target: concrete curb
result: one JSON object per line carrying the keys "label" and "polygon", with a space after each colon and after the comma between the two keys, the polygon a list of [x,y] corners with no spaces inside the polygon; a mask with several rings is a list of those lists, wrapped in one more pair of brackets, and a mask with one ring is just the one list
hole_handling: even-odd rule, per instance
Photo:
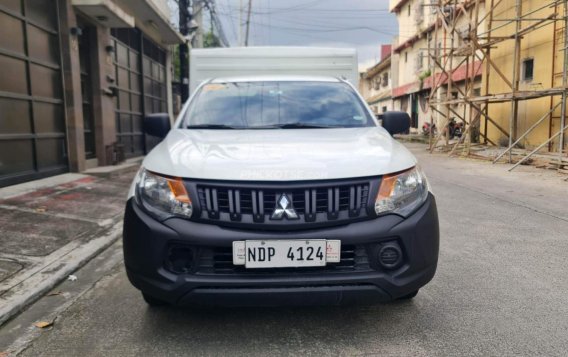
{"label": "concrete curb", "polygon": [[141,158],[134,158],[136,159],[131,159],[121,164],[113,166],[106,166],[98,167],[87,170],[82,173],[84,174],[107,179],[131,172],[136,172],[140,167],[142,160]]}
{"label": "concrete curb", "polygon": [[419,135],[397,135],[396,134],[395,139],[401,142],[418,143],[429,144],[429,137],[421,134]]}
{"label": "concrete curb", "polygon": [[69,183],[89,177],[88,175],[73,173],[68,173],[59,175],[10,186],[6,187],[0,188],[0,199],[7,199],[30,193],[39,190]]}
{"label": "concrete curb", "polygon": [[66,279],[69,275],[83,266],[119,239],[122,233],[122,220],[111,227],[100,237],[91,240],[84,244],[77,242],[77,246],[59,259],[50,262],[44,266],[32,276],[27,279],[14,289],[7,298],[0,299],[2,303],[0,307],[0,326],[55,287],[59,283]]}

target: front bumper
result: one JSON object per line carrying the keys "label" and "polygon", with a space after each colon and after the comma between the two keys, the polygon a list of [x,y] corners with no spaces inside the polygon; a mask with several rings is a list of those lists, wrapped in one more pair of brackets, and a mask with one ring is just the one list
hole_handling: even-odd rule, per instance
{"label": "front bumper", "polygon": [[[430,194],[425,204],[407,219],[392,215],[341,226],[290,232],[268,231],[245,231],[173,218],[161,223],[144,212],[132,199],[127,202],[123,232],[125,264],[128,277],[132,284],[146,294],[172,304],[187,305],[215,304],[240,306],[249,305],[314,304],[318,305],[378,302],[390,301],[419,289],[432,279],[436,270],[439,247],[439,228],[435,198]],[[238,272],[229,274],[194,271],[187,273],[173,273],[166,263],[169,248],[172,244],[192,246],[197,253],[202,249],[229,249],[234,241],[248,239],[260,240],[281,239],[332,239],[341,240],[342,244],[363,247],[368,254],[368,269],[349,271],[321,271],[315,270],[274,273]],[[403,250],[404,263],[394,270],[381,268],[374,255],[375,248],[383,243],[397,241]]]}

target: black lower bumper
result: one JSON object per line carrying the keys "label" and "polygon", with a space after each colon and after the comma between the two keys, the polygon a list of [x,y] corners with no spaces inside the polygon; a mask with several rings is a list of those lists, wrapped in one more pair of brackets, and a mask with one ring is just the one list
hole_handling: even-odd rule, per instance
{"label": "black lower bumper", "polygon": [[[432,279],[436,270],[439,247],[439,232],[437,211],[434,197],[430,195],[426,203],[411,216],[406,219],[393,215],[342,226],[295,232],[245,231],[177,219],[171,219],[162,223],[149,216],[131,200],[127,202],[124,225],[124,252],[127,274],[132,284],[146,294],[172,304],[247,306],[245,305],[331,305],[389,301],[416,291]],[[172,244],[192,246],[197,253],[210,249],[229,249],[235,240],[260,239],[284,239],[340,239],[343,245],[363,246],[368,258],[368,267],[351,271],[309,270],[302,272],[259,273],[237,271],[228,274],[211,271],[171,272],[166,262],[169,248]],[[385,268],[377,263],[376,250],[386,242],[396,242],[401,248],[404,257],[403,262],[394,270]]]}

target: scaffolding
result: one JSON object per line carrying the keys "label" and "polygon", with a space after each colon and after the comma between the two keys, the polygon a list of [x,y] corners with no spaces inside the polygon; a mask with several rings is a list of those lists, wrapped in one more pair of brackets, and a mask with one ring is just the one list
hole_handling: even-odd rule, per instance
{"label": "scaffolding", "polygon": [[[432,29],[428,36],[428,53],[430,61],[431,89],[428,100],[432,112],[437,114],[440,131],[435,135],[431,130],[429,140],[431,153],[439,146],[440,140],[445,141],[441,148],[449,151],[449,155],[455,155],[459,147],[463,154],[469,156],[472,144],[472,136],[481,138],[484,144],[498,145],[489,138],[487,127],[494,126],[506,139],[509,145],[494,159],[495,163],[507,156],[508,163],[513,163],[512,170],[545,147],[556,156],[559,170],[564,165],[568,166],[568,159],[564,155],[566,123],[566,110],[568,75],[568,0],[535,1],[530,11],[523,12],[523,0],[515,0],[514,17],[507,16],[512,0],[434,0],[428,7],[433,7],[432,12],[436,14]],[[552,77],[552,86],[546,89],[521,90],[519,85],[521,72],[521,54],[523,42],[528,34],[546,26],[554,26]],[[550,97],[550,105],[546,112],[523,133],[518,135],[519,102],[545,97]],[[535,129],[548,120],[549,125],[548,138],[529,152],[524,152],[521,158],[513,162],[513,149]],[[512,68],[500,68],[491,57],[492,51],[507,41],[514,42]],[[497,104],[510,103],[509,127],[505,128],[490,116],[490,106]],[[452,120],[463,123],[463,133],[457,142],[450,145],[449,126]],[[503,93],[491,93],[490,80],[502,81],[508,90]],[[503,35],[495,32],[508,26],[514,27],[514,33]],[[538,17],[538,13],[548,8],[555,9],[550,16]],[[559,130],[553,130],[555,121],[559,121]],[[433,114],[430,119],[431,129],[434,122]],[[482,120],[485,126],[480,131]],[[480,84],[480,77],[482,88],[476,91]],[[563,58],[560,63],[555,57]]]}

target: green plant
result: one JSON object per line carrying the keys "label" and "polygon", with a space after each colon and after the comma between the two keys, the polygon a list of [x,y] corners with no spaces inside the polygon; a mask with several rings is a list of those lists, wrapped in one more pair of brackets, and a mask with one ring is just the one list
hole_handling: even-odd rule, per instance
{"label": "green plant", "polygon": [[204,47],[206,48],[221,47],[221,43],[218,37],[211,31],[210,31],[204,35]]}
{"label": "green plant", "polygon": [[420,90],[422,90],[424,85],[424,80],[432,75],[430,70],[425,70],[427,71],[424,71],[418,75],[418,78],[420,82]]}

